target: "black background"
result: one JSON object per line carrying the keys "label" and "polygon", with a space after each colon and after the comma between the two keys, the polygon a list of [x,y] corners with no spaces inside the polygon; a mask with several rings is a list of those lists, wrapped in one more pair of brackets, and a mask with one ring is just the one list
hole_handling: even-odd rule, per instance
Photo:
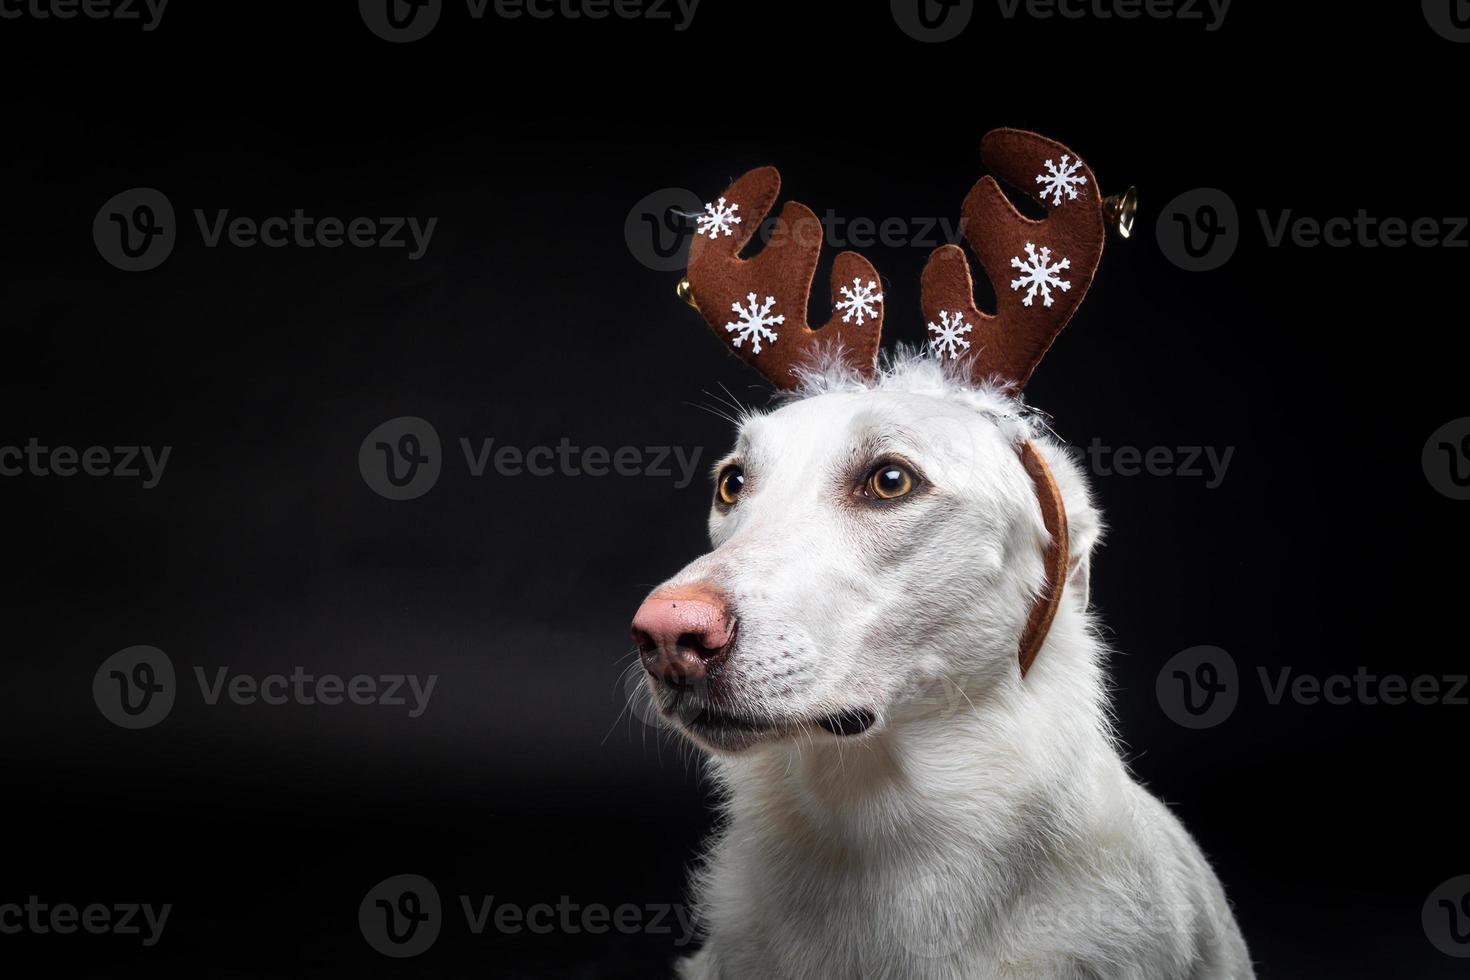
{"label": "black background", "polygon": [[[1236,447],[1219,489],[1183,477],[1100,477],[1095,484],[1112,532],[1094,567],[1093,594],[1111,634],[1119,727],[1135,772],[1178,811],[1218,867],[1264,977],[1455,977],[1466,971],[1427,942],[1419,911],[1432,888],[1470,869],[1464,836],[1465,708],[1268,704],[1255,672],[1463,674],[1465,507],[1434,492],[1419,463],[1425,439],[1464,408],[1466,250],[1268,247],[1255,212],[1412,218],[1467,213],[1462,115],[1468,48],[1437,37],[1416,5],[1236,4],[1217,32],[1196,21],[1005,20],[987,3],[959,40],[927,46],[901,33],[884,5],[703,1],[688,32],[650,21],[472,20],[454,2],[428,39],[390,45],[367,31],[354,4],[174,3],[155,32],[120,22],[0,20],[3,103],[0,444],[172,445],[163,482],[26,477],[0,479],[0,537],[9,575],[0,725],[5,781],[0,901],[174,903],[158,947],[115,936],[0,936],[0,964],[39,957],[60,975],[656,977],[676,951],[669,936],[468,935],[454,896],[609,904],[680,901],[686,864],[712,820],[691,754],[621,712],[627,619],[648,588],[705,549],[706,467],[730,441],[727,423],[700,408],[725,386],[749,404],[765,392],[672,295],[678,273],[650,271],[629,254],[623,221],[644,194],[678,185],[709,199],[750,165],[778,163],[787,195],[846,216],[953,216],[980,169],[978,137],[998,124],[1035,128],[1080,150],[1108,191],[1136,183],[1145,203],[1135,239],[1110,242],[1097,285],[1027,393],[1073,445]],[[114,728],[93,705],[90,680],[103,658],[131,644],[155,644],[181,669],[439,674],[431,709],[205,706],[189,684],[166,722],[141,732]],[[438,216],[429,254],[411,263],[402,250],[203,247],[192,209],[265,217],[301,208],[316,216]],[[703,447],[699,479],[469,477],[458,438],[510,443]],[[370,951],[357,930],[357,902],[377,880],[404,871],[429,876],[452,909],[444,934],[421,958],[395,962]],[[426,497],[396,503],[373,494],[357,471],[358,444],[375,425],[408,414],[431,420],[446,445],[445,474]],[[1240,251],[1217,272],[1181,272],[1158,249],[1153,224],[1164,201],[1202,185],[1226,190],[1244,220]],[[111,195],[138,185],[166,192],[180,215],[180,244],[158,270],[129,275],[100,259],[91,220]],[[1224,725],[1190,732],[1168,721],[1153,691],[1163,661],[1198,643],[1225,647],[1242,669],[1241,705]],[[885,278],[891,340],[922,341],[917,282],[928,247],[865,248]]]}

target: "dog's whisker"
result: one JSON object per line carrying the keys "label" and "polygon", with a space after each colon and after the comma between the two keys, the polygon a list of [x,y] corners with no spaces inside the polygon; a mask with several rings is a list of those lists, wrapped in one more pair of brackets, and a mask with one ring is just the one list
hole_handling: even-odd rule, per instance
{"label": "dog's whisker", "polygon": [[693,407],[712,415],[736,427],[740,426],[739,420],[733,417],[728,413],[716,407],[694,402],[686,401],[682,403],[688,407]]}

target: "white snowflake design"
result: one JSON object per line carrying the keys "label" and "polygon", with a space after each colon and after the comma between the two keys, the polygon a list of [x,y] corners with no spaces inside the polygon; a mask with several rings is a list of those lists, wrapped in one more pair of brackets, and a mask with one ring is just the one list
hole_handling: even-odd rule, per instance
{"label": "white snowflake design", "polygon": [[963,351],[967,351],[972,345],[962,336],[972,330],[971,325],[965,323],[961,312],[940,311],[940,325],[931,322],[927,325],[929,331],[935,332],[937,336],[930,339],[930,346],[934,353],[942,359],[947,355],[952,359],[958,359]]}
{"label": "white snowflake design", "polygon": [[733,226],[741,223],[743,219],[734,213],[740,208],[738,204],[727,204],[725,197],[719,197],[716,203],[707,203],[703,214],[699,215],[696,220],[696,235],[707,235],[713,241],[722,233],[727,237],[733,233]]}
{"label": "white snowflake design", "polygon": [[1036,175],[1036,183],[1045,185],[1040,192],[1043,200],[1051,194],[1053,206],[1060,206],[1064,193],[1069,200],[1076,200],[1078,196],[1076,187],[1087,184],[1087,178],[1079,173],[1081,161],[1071,159],[1069,155],[1061,155],[1059,167],[1050,160],[1046,160],[1044,165],[1048,173]]}
{"label": "white snowflake design", "polygon": [[851,288],[844,286],[840,288],[840,294],[846,298],[836,304],[837,309],[846,311],[842,318],[844,322],[851,322],[855,315],[857,326],[863,326],[866,317],[877,319],[876,305],[883,303],[883,294],[877,291],[877,282],[869,281],[864,286],[859,278],[853,278]]}
{"label": "white snowflake design", "polygon": [[758,305],[757,294],[751,291],[746,298],[750,308],[744,308],[738,303],[732,303],[732,310],[740,317],[740,321],[727,323],[724,329],[735,335],[731,344],[738,349],[744,340],[751,340],[751,351],[755,354],[761,353],[761,340],[765,339],[773,343],[779,338],[777,334],[770,326],[784,323],[784,314],[772,316],[770,314],[775,302],[774,297],[769,296],[765,297],[764,305]]}
{"label": "white snowflake design", "polygon": [[1027,242],[1024,249],[1028,257],[1024,264],[1019,257],[1012,257],[1011,266],[1022,271],[1023,275],[1011,282],[1011,288],[1018,291],[1024,284],[1029,287],[1022,301],[1023,306],[1031,307],[1039,290],[1045,307],[1053,306],[1052,286],[1067,292],[1070,288],[1070,282],[1061,279],[1058,273],[1070,267],[1070,260],[1065,258],[1055,264],[1051,263],[1051,250],[1044,246],[1037,250],[1033,243]]}

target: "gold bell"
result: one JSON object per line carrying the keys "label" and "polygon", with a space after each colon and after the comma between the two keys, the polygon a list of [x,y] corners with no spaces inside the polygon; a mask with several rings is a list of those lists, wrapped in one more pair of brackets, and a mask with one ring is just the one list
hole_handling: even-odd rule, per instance
{"label": "gold bell", "polygon": [[676,287],[676,294],[680,300],[693,309],[698,311],[698,306],[693,294],[691,285],[687,276],[681,278]]}
{"label": "gold bell", "polygon": [[1128,239],[1131,235],[1137,212],[1138,198],[1136,187],[1130,186],[1122,195],[1109,195],[1103,202],[1103,211],[1105,220],[1117,233],[1122,239]]}

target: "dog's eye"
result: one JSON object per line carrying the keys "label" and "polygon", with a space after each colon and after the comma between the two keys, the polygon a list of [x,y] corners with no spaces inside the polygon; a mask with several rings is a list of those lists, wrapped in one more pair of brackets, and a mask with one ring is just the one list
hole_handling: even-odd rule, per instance
{"label": "dog's eye", "polygon": [[735,504],[744,487],[745,479],[742,470],[737,466],[729,466],[722,471],[717,480],[717,495],[720,502],[727,506]]}
{"label": "dog's eye", "polygon": [[901,497],[911,492],[915,484],[915,477],[909,469],[899,464],[886,463],[875,468],[869,476],[865,488],[865,494],[885,500]]}

